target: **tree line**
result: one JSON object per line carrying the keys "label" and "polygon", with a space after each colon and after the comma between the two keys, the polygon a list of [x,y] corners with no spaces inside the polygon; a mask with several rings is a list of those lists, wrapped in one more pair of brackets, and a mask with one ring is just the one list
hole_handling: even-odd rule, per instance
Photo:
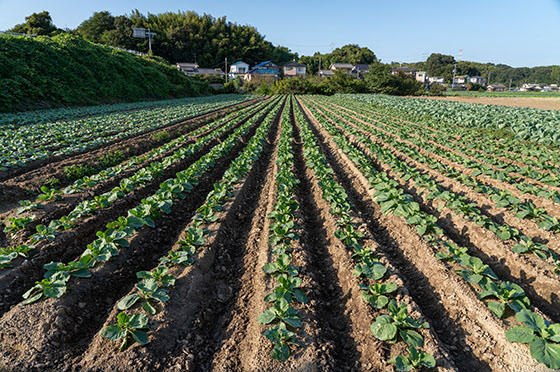
{"label": "tree line", "polygon": [[507,86],[511,83],[512,87],[520,86],[525,83],[560,83],[560,66],[555,65],[551,66],[521,67],[516,68],[504,64],[484,63],[465,61],[456,61],[453,56],[436,53],[432,53],[425,62],[410,63],[406,65],[415,69],[425,71],[431,76],[444,76],[447,82],[451,82],[455,63],[457,63],[456,75],[481,76],[486,77],[489,83],[501,83]]}
{"label": "tree line", "polygon": [[[66,32],[76,34],[91,42],[146,52],[148,48],[148,40],[132,38],[132,27],[150,28],[156,35],[152,45],[153,53],[171,63],[196,61],[201,66],[213,68],[223,67],[226,56],[230,63],[241,60],[253,65],[263,61],[270,60],[280,65],[296,60],[307,66],[307,75],[313,75],[320,69],[328,69],[331,63],[371,64],[379,64],[376,68],[381,69],[379,60],[371,49],[353,44],[346,45],[324,54],[318,52],[311,56],[301,56],[282,46],[276,46],[266,40],[253,26],[233,24],[224,17],[216,18],[207,14],[200,15],[193,11],[179,11],[145,15],[134,9],[129,15],[114,16],[108,11],[95,12],[91,17],[83,21],[75,30],[63,30],[55,26],[49,13],[45,11],[28,16],[25,23],[19,24],[9,31],[39,35],[53,35]],[[544,66],[515,68],[504,64],[483,63],[466,61],[456,61],[453,56],[436,53],[432,53],[425,62],[409,63],[405,65],[427,72],[432,76],[443,76],[448,83],[452,80],[454,65],[457,64],[457,75],[484,76],[491,83],[502,83],[506,85],[519,86],[524,83],[560,83],[560,66]],[[384,78],[380,84],[385,84],[388,78]]]}
{"label": "tree line", "polygon": [[253,27],[248,25],[240,25],[227,21],[225,17],[216,18],[206,14],[200,15],[193,11],[160,13],[145,15],[134,9],[129,15],[114,16],[108,11],[95,12],[91,17],[83,21],[75,30],[62,30],[55,26],[49,13],[45,11],[28,16],[25,23],[17,25],[9,31],[37,35],[53,35],[64,32],[78,34],[86,40],[96,43],[144,52],[148,52],[148,40],[133,38],[132,27],[147,28],[156,33],[152,43],[153,54],[162,57],[171,63],[182,62],[196,62],[201,66],[213,68],[224,67],[225,57],[229,58],[231,62],[238,60],[243,60],[251,65],[268,60],[281,64],[299,59],[297,54],[282,46],[275,46]]}

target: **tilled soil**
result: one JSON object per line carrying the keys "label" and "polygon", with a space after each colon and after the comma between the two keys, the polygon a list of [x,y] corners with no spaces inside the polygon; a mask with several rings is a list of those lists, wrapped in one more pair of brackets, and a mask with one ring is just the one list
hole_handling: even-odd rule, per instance
{"label": "tilled soil", "polygon": [[463,97],[459,96],[439,97],[433,97],[423,96],[419,98],[461,102],[470,103],[484,104],[499,105],[519,107],[527,107],[548,110],[560,110],[560,97]]}
{"label": "tilled soil", "polygon": [[[399,287],[393,297],[406,304],[412,317],[428,322],[430,328],[421,330],[426,351],[434,355],[438,371],[473,371],[539,372],[548,370],[532,358],[527,345],[507,342],[505,331],[517,322],[512,316],[498,320],[477,296],[474,290],[455,273],[456,267],[437,259],[433,248],[399,217],[383,214],[373,198],[367,179],[335,143],[304,99],[284,99],[282,109],[274,119],[263,151],[249,173],[236,184],[228,202],[217,213],[217,220],[202,227],[208,231],[205,243],[198,248],[191,266],[174,266],[171,272],[176,278],[175,286],[169,290],[170,300],[157,306],[157,314],[149,317],[149,343],[145,346],[134,344],[119,353],[118,344],[101,337],[99,331],[116,321],[119,300],[134,292],[137,271],[155,268],[161,256],[177,248],[196,211],[256,130],[271,106],[256,113],[260,119],[213,168],[202,175],[199,184],[156,222],[156,228],[142,228],[116,258],[94,268],[90,279],[71,278],[69,291],[58,299],[46,299],[25,307],[18,304],[22,296],[44,272],[42,265],[52,260],[68,261],[76,258],[95,237],[95,232],[158,189],[160,183],[186,168],[226,137],[231,131],[168,170],[148,186],[131,194],[48,243],[38,247],[29,259],[14,261],[14,269],[0,269],[0,371],[121,371],[206,371],[210,372],[259,371],[395,371],[388,359],[406,353],[406,344],[379,341],[370,331],[370,325],[387,310],[375,310],[362,299],[360,284],[368,283],[352,274],[356,264],[351,253],[336,235],[337,225],[314,172],[307,166],[300,128],[292,110],[301,110],[338,182],[344,189],[352,203],[351,220],[363,235],[364,245],[372,250],[387,269],[387,276]],[[282,110],[289,111],[293,131],[294,177],[299,182],[295,194],[299,207],[295,214],[296,230],[301,239],[292,241],[292,262],[298,268],[309,303],[294,305],[304,325],[295,331],[300,345],[291,347],[291,358],[283,364],[270,358],[271,344],[262,334],[267,327],[257,322],[258,316],[271,305],[263,300],[275,285],[261,268],[273,257],[269,250],[270,218],[276,198],[277,155]],[[451,216],[451,212],[440,205],[423,199],[413,185],[397,177],[350,134],[346,137],[364,152],[379,171],[385,171],[415,198],[425,212],[435,215],[451,240],[468,247],[470,252],[490,265],[502,279],[520,283],[540,313],[556,322],[560,317],[556,309],[558,282],[548,267],[539,267],[537,259],[512,254],[508,245],[485,235],[477,226]],[[50,205],[35,225],[63,215],[80,201],[107,189],[102,184],[92,192]],[[7,179],[4,185],[19,185],[23,188],[45,180],[38,169]],[[479,203],[484,201],[455,182],[428,169],[424,170],[445,187],[457,191]],[[177,134],[234,110],[230,108],[178,125]],[[44,165],[49,176],[56,173],[70,158]],[[498,211],[488,208],[484,211],[497,218],[512,219],[511,215],[498,216]],[[396,155],[413,166],[421,166],[394,149]],[[94,151],[76,156],[78,163],[98,153]],[[18,201],[17,191],[3,205]],[[157,144],[144,143],[142,153]],[[125,141],[114,146],[132,146]],[[527,231],[537,233],[534,225]]]}

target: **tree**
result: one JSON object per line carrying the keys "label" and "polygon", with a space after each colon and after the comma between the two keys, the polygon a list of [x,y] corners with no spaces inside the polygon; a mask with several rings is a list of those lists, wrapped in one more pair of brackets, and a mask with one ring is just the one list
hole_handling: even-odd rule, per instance
{"label": "tree", "polygon": [[114,18],[114,29],[104,31],[101,36],[101,42],[104,44],[127,49],[134,49],[136,46],[136,41],[132,36],[132,32],[133,24],[131,20],[125,16],[118,16]]}
{"label": "tree", "polygon": [[342,93],[367,93],[368,91],[365,83],[361,80],[356,79],[351,75],[347,73],[337,70],[333,77],[323,79],[319,86],[321,90],[327,94]]}
{"label": "tree", "polygon": [[373,51],[366,47],[361,48],[356,44],[349,44],[339,48],[337,48],[330,54],[329,63],[335,63],[339,62],[343,63],[360,64],[370,64],[378,60],[377,59]]}
{"label": "tree", "polygon": [[369,72],[365,77],[365,84],[370,92],[375,93],[397,95],[415,95],[422,91],[422,85],[414,78],[406,74],[392,75],[390,71],[391,66],[377,62],[369,66]]}
{"label": "tree", "polygon": [[29,16],[25,17],[26,23],[17,25],[9,31],[29,34],[38,35],[50,35],[58,30],[54,24],[53,25],[52,19],[48,11],[44,11],[39,13],[33,13]]}
{"label": "tree", "polygon": [[304,56],[300,57],[299,62],[306,65],[310,75],[315,74],[320,69],[328,69],[331,63],[337,63],[368,64],[368,65],[377,61],[377,59],[373,51],[366,47],[361,47],[355,44],[349,44],[339,48],[338,48],[327,54],[321,54],[317,52],[312,56]]}
{"label": "tree", "polygon": [[102,36],[106,31],[110,31],[115,29],[115,18],[107,11],[102,11],[100,12],[94,12],[92,16],[88,19],[82,22],[78,27],[76,31],[85,39],[92,42],[97,43],[103,43]]}
{"label": "tree", "polygon": [[455,63],[455,60],[453,56],[436,53],[432,53],[426,61],[425,66],[426,72],[431,76],[444,76],[447,80],[451,80],[452,76],[453,67]]}
{"label": "tree", "polygon": [[551,82],[556,83],[560,83],[560,66],[553,66],[550,74]]}

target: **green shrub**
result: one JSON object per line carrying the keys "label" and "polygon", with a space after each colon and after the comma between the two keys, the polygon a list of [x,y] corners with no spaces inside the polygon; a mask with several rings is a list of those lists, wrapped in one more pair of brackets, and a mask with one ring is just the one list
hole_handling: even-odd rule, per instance
{"label": "green shrub", "polygon": [[124,151],[122,150],[113,150],[115,151],[110,151],[100,156],[98,160],[99,168],[103,169],[114,166],[120,163],[126,159],[127,157]]}
{"label": "green shrub", "polygon": [[74,181],[81,178],[85,176],[89,176],[96,173],[96,168],[86,163],[84,164],[80,164],[64,167],[63,172],[66,179],[70,181]]}
{"label": "green shrub", "polygon": [[155,132],[150,135],[152,136],[150,136],[152,140],[160,142],[160,141],[165,142],[163,141],[168,141],[170,137],[168,133],[164,131],[158,131],[160,132]]}

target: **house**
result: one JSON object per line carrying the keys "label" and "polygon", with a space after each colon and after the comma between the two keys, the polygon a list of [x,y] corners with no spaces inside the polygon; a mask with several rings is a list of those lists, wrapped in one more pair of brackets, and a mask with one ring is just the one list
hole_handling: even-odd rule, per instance
{"label": "house", "polygon": [[355,64],[350,72],[357,78],[363,78],[365,74],[369,72],[369,65],[367,64]]}
{"label": "house", "polygon": [[477,84],[483,86],[487,85],[486,84],[486,78],[479,76],[473,76],[469,78],[468,82],[472,83],[473,84]]}
{"label": "house", "polygon": [[406,74],[406,75],[415,76],[416,70],[408,67],[397,67],[390,70],[391,75]]}
{"label": "house", "polygon": [[416,81],[421,82],[419,83],[424,84],[428,83],[429,79],[428,81],[429,76],[428,76],[427,72],[423,71],[417,71],[415,74]]}
{"label": "house", "polygon": [[524,92],[531,91],[541,91],[542,87],[538,84],[532,84],[526,83],[521,86],[520,91]]}
{"label": "house", "polygon": [[445,82],[445,78],[440,76],[434,77],[429,76],[428,78],[429,84],[444,84]]}
{"label": "house", "polygon": [[229,78],[233,79],[244,76],[249,70],[249,64],[248,64],[243,61],[239,61],[230,65]]}
{"label": "house", "polygon": [[225,74],[221,69],[217,68],[213,69],[211,68],[198,68],[191,74],[194,76],[216,76],[224,78]]}
{"label": "house", "polygon": [[305,78],[306,70],[306,65],[300,63],[292,62],[283,66],[283,72],[285,77],[301,77]]}
{"label": "house", "polygon": [[277,73],[281,72],[279,66],[275,64],[271,61],[266,61],[261,63],[260,63],[252,67],[251,70],[266,69],[271,69],[276,70]]}
{"label": "house", "polygon": [[352,64],[348,63],[332,63],[329,68],[332,71],[341,71],[347,73],[351,73],[351,72],[354,67]]}
{"label": "house", "polygon": [[334,72],[331,70],[319,70],[316,74],[316,76],[318,76],[322,78],[328,77],[332,77],[334,76]]}
{"label": "house", "polygon": [[184,62],[186,63],[177,63],[177,69],[185,74],[189,76],[193,75],[196,70],[200,66],[196,63],[188,63]]}
{"label": "house", "polygon": [[457,76],[453,78],[452,86],[453,85],[464,85],[468,83],[469,79],[469,77],[467,76]]}
{"label": "house", "polygon": [[496,84],[492,84],[488,85],[487,89],[488,91],[497,92],[502,92],[506,90],[506,86],[504,84],[498,83]]}
{"label": "house", "polygon": [[277,80],[279,77],[279,67],[271,61],[266,61],[252,67],[244,76],[244,80],[248,81],[257,80]]}

